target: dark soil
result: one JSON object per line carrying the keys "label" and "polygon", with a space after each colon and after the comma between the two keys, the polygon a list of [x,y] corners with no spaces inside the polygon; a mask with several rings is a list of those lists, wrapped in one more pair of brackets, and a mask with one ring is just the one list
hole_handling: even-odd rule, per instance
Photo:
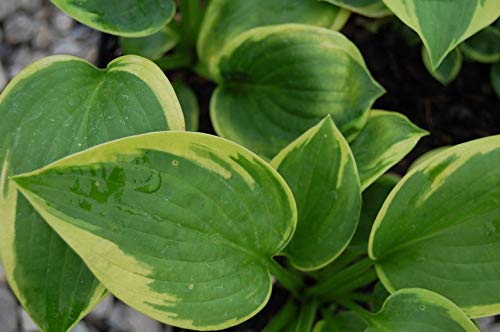
{"label": "dark soil", "polygon": [[[429,131],[430,135],[422,139],[417,146],[403,161],[392,169],[399,174],[404,174],[409,166],[418,156],[437,147],[462,143],[471,140],[500,133],[500,101],[491,88],[489,77],[490,66],[471,62],[465,62],[457,79],[447,86],[443,86],[428,73],[421,60],[420,44],[408,43],[409,32],[403,25],[392,18],[380,21],[375,21],[354,15],[342,32],[357,45],[363,55],[369,69],[376,80],[383,85],[388,92],[375,102],[374,108],[395,111],[405,114],[409,119],[420,127]],[[209,119],[208,108],[210,97],[215,88],[214,84],[196,76],[181,72],[167,73],[171,81],[182,76],[191,86],[198,96],[201,110],[200,131],[215,134]],[[228,331],[260,331],[286,301],[287,293],[276,286],[269,303],[256,317]],[[116,38],[104,34],[101,43],[101,52],[98,65],[102,67],[120,54]]]}

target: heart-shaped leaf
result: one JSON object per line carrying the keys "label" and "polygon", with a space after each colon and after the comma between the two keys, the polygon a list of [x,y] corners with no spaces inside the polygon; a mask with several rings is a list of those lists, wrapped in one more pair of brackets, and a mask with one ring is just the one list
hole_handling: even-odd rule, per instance
{"label": "heart-shaped leaf", "polygon": [[173,0],[66,0],[51,0],[51,2],[76,20],[97,30],[120,36],[129,37],[143,37],[153,34],[161,29],[167,23],[172,19],[175,13],[175,5]]}
{"label": "heart-shaped leaf", "polygon": [[500,62],[500,24],[497,26],[494,25],[487,27],[465,41],[460,46],[460,48],[466,57],[473,60],[483,63],[492,63]]}
{"label": "heart-shaped leaf", "polygon": [[341,34],[330,30],[303,25],[289,24],[250,30],[232,41],[225,50],[219,64],[219,80],[222,84],[216,89],[211,102],[211,119],[218,134],[241,144],[262,155],[271,158],[291,142],[329,114],[346,138],[352,139],[365,124],[371,106],[375,99],[383,93],[381,86],[371,77],[357,48]]}
{"label": "heart-shaped leaf", "polygon": [[335,5],[365,16],[377,18],[392,15],[392,13],[384,4],[382,0],[323,0],[331,3]]}
{"label": "heart-shaped leaf", "polygon": [[300,23],[324,27],[341,29],[348,17],[348,12],[344,11],[337,7],[314,0],[254,0],[250,1],[244,0],[212,0],[209,4],[201,28],[197,44],[199,58],[212,72],[222,50],[227,43],[242,33],[256,27],[290,23]]}
{"label": "heart-shaped leaf", "polygon": [[366,125],[351,145],[351,148],[356,160],[358,167],[361,184],[363,190],[398,162],[413,149],[421,137],[429,134],[415,125],[405,116],[396,112],[373,110],[371,112]]}
{"label": "heart-shaped leaf", "polygon": [[132,56],[121,57],[112,62],[106,70],[100,70],[80,59],[67,56],[54,56],[38,61],[24,70],[9,84],[0,97],[0,163],[1,167],[0,194],[0,246],[4,268],[10,284],[24,307],[42,331],[66,331],[98,302],[104,290],[78,256],[52,230],[36,212],[23,196],[18,195],[15,184],[8,180],[10,176],[37,169],[70,154],[107,141],[129,135],[161,130],[183,130],[182,113],[172,88],[160,69],[148,60]]}
{"label": "heart-shaped leaf", "polygon": [[391,193],[378,214],[371,233],[369,248],[370,257],[375,261],[378,274],[385,287],[393,292],[398,289],[412,287],[422,287],[442,294],[457,304],[472,317],[488,316],[500,313],[500,293],[492,290],[500,289],[500,188],[500,136],[492,136],[452,147],[416,167],[403,178]]}
{"label": "heart-shaped leaf", "polygon": [[364,332],[399,332],[403,331],[408,332],[440,332],[444,331],[449,332],[479,332],[479,330],[471,320],[453,302],[438,294],[422,289],[403,289],[390,296],[385,302],[381,310],[376,315],[365,315],[364,317],[368,324],[368,328]]}
{"label": "heart-shaped leaf", "polygon": [[497,0],[435,0],[431,1],[413,0],[383,0],[386,6],[400,19],[407,25],[418,33],[426,48],[430,59],[431,68],[436,69],[441,63],[447,54],[463,41],[496,20],[500,14],[500,7]]}
{"label": "heart-shaped leaf", "polygon": [[354,158],[346,141],[329,116],[289,145],[276,156],[271,163],[285,179],[289,185],[296,199],[298,212],[298,223],[296,232],[284,252],[291,261],[293,265],[302,270],[316,270],[328,264],[341,254],[351,239],[356,229],[361,207],[361,193],[358,174]]}
{"label": "heart-shaped leaf", "polygon": [[251,152],[229,141],[210,135],[188,132],[163,132],[131,137],[104,144],[64,159],[33,173],[16,178],[26,196],[49,223],[83,259],[98,278],[112,293],[134,308],[160,321],[180,327],[200,330],[221,329],[238,324],[258,312],[268,301],[272,284],[269,271],[275,263],[272,257],[280,252],[288,242],[294,232],[297,214],[292,194],[284,181],[273,168]]}
{"label": "heart-shaped leaf", "polygon": [[435,69],[433,69],[430,60],[429,56],[424,47],[423,47],[421,52],[424,65],[430,74],[438,81],[442,84],[446,86],[456,78],[460,72],[462,65],[463,60],[462,58],[462,54],[458,48],[454,49],[448,53],[439,66]]}

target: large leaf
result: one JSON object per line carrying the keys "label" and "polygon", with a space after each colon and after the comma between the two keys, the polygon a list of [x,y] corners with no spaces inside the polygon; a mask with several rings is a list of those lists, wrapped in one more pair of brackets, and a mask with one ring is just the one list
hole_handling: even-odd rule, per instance
{"label": "large leaf", "polygon": [[387,7],[407,25],[417,32],[422,40],[429,54],[432,69],[436,69],[444,59],[446,55],[463,41],[491,23],[497,19],[500,14],[500,6],[497,0],[429,0],[425,1],[419,0],[383,0]]}
{"label": "large leaf", "polygon": [[495,63],[500,61],[500,25],[498,26],[491,26],[487,27],[468,39],[460,45],[460,48],[467,58],[483,63]]}
{"label": "large leaf", "polygon": [[285,179],[289,185],[297,202],[298,216],[298,223],[296,232],[284,252],[291,261],[293,265],[302,270],[313,270],[321,268],[335,259],[346,247],[353,235],[357,225],[361,207],[361,190],[356,165],[348,144],[331,119],[328,117],[310,129],[278,154],[271,163]]}
{"label": "large leaf", "polygon": [[204,134],[188,132],[166,132],[141,135],[114,141],[69,157],[40,170],[16,179],[25,194],[54,229],[72,246],[102,283],[115,295],[134,308],[158,320],[172,325],[199,330],[221,329],[240,323],[258,312],[268,301],[272,285],[269,270],[275,263],[271,258],[284,248],[294,231],[297,217],[293,197],[285,182],[274,169],[251,152],[227,140]]}
{"label": "large leaf", "polygon": [[469,319],[465,313],[452,302],[441,295],[422,289],[403,289],[390,296],[385,302],[382,308],[377,314],[363,317],[368,321],[368,327],[364,332],[440,332],[444,331],[449,332],[480,332],[473,322]]}
{"label": "large leaf", "polygon": [[143,37],[153,34],[161,29],[167,23],[172,19],[175,13],[175,5],[173,0],[52,0],[50,1],[66,13],[78,21],[100,31],[116,35],[127,37]]}
{"label": "large leaf", "polygon": [[373,227],[370,239],[369,255],[375,262],[380,279],[389,291],[410,287],[421,287],[440,293],[459,305],[467,313],[473,317],[489,316],[500,312],[500,293],[491,290],[500,289],[500,193],[500,136],[492,136],[452,147],[416,167],[406,175],[391,193],[381,209]]}
{"label": "large leaf", "polygon": [[383,93],[381,86],[371,77],[357,48],[341,34],[330,30],[303,25],[290,24],[271,27],[257,28],[241,35],[228,45],[219,64],[219,79],[221,84],[214,93],[211,103],[211,117],[218,134],[239,143],[264,156],[271,158],[288,144],[329,114],[331,114],[337,126],[348,139],[352,139],[365,124],[368,116],[368,111],[375,99]]}
{"label": "large leaf", "polygon": [[9,176],[37,169],[63,157],[91,146],[128,135],[168,129],[183,130],[182,114],[173,90],[165,76],[153,63],[141,58],[130,56],[120,58],[112,62],[106,70],[99,70],[83,60],[67,56],[54,56],[39,61],[25,69],[13,80],[0,97],[0,163],[1,167],[0,194],[0,245],[4,268],[10,284],[23,306],[43,331],[65,331],[94,306],[104,291],[81,260],[51,229],[22,196],[18,196],[14,183],[8,180]]}
{"label": "large leaf", "polygon": [[363,190],[398,162],[412,150],[422,136],[429,134],[415,125],[405,116],[396,112],[373,110],[371,112],[366,125],[351,145],[352,150],[358,166],[361,184]]}
{"label": "large leaf", "polygon": [[301,23],[324,27],[335,27],[340,29],[347,18],[346,12],[337,7],[314,0],[254,0],[250,1],[244,0],[211,0],[201,27],[197,45],[198,54],[202,62],[211,69],[217,64],[222,48],[230,41],[242,33],[256,27],[290,23]]}
{"label": "large leaf", "polygon": [[432,65],[428,54],[424,47],[422,47],[422,56],[423,62],[426,68],[431,75],[438,81],[445,86],[451,82],[457,77],[461,70],[463,61],[462,54],[458,48],[454,49],[448,53],[439,66],[435,69],[432,68]]}
{"label": "large leaf", "polygon": [[365,16],[377,18],[387,16],[392,14],[390,10],[385,6],[382,0],[323,0],[331,3],[335,5]]}

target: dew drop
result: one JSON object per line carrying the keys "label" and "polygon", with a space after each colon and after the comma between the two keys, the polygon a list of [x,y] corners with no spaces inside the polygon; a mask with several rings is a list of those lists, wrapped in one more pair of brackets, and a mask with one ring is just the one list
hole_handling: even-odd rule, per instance
{"label": "dew drop", "polygon": [[179,161],[175,160],[172,160],[172,165],[174,166],[178,166],[179,165]]}
{"label": "dew drop", "polygon": [[422,305],[418,308],[422,311],[423,311],[427,308],[426,307]]}

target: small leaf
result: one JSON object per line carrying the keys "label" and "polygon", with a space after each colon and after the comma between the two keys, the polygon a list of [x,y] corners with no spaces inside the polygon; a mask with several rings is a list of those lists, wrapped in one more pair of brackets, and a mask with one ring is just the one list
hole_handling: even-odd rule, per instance
{"label": "small leaf", "polygon": [[385,287],[392,292],[398,289],[413,287],[423,287],[443,295],[457,304],[472,318],[498,314],[500,310],[500,293],[491,290],[500,288],[500,196],[500,136],[492,136],[452,147],[416,167],[403,178],[391,193],[379,212],[371,233],[369,248],[370,257],[375,261],[378,274]]}
{"label": "small leaf", "polygon": [[369,17],[378,18],[386,16],[392,15],[392,13],[384,4],[382,0],[323,0],[331,3],[342,8],[349,10],[355,13]]}
{"label": "small leaf", "polygon": [[460,72],[462,65],[462,54],[458,48],[453,49],[444,59],[438,67],[437,69],[433,70],[430,61],[428,54],[423,46],[421,53],[424,65],[430,74],[438,81],[442,84],[446,86],[456,78]]}
{"label": "small leaf", "polygon": [[178,44],[180,37],[172,29],[166,26],[159,31],[149,36],[136,38],[119,37],[120,47],[125,54],[132,54],[142,56],[152,60],[156,60],[162,57],[167,52],[172,49]]}
{"label": "small leaf", "polygon": [[483,63],[490,63],[492,64],[500,61],[500,28],[495,26],[489,26],[482,30],[465,41],[460,46],[461,50],[467,58]]}
{"label": "small leaf", "polygon": [[383,93],[383,89],[370,75],[359,51],[349,40],[339,33],[325,29],[302,25],[291,24],[271,27],[257,28],[241,35],[227,46],[219,64],[221,85],[216,89],[211,101],[211,119],[218,134],[245,146],[262,155],[271,158],[288,144],[329,114],[346,138],[352,139],[364,125],[368,116],[368,111],[375,100]]}
{"label": "small leaf", "polygon": [[473,322],[455,304],[439,294],[422,289],[403,289],[390,296],[385,302],[382,308],[377,314],[367,317],[369,327],[364,331],[369,332],[398,332],[402,331],[409,332],[439,332],[443,331],[450,332],[480,332]]}
{"label": "small leaf", "polygon": [[347,142],[335,126],[332,119],[328,117],[309,130],[288,146],[275,157],[271,163],[286,180],[295,196],[298,212],[298,223],[296,232],[284,252],[291,261],[293,265],[302,270],[314,270],[319,269],[334,260],[344,250],[351,239],[357,226],[361,205],[361,191],[355,162]]}
{"label": "small leaf", "polygon": [[161,132],[131,137],[98,146],[56,162],[40,170],[16,178],[23,192],[47,221],[82,258],[100,281],[115,295],[133,308],[167,324],[190,329],[205,330],[223,329],[241,323],[260,311],[269,299],[272,285],[269,269],[275,262],[271,259],[285,247],[294,231],[297,217],[293,197],[285,182],[271,166],[249,151],[229,141],[210,135],[188,132]]}
{"label": "small leaf", "polygon": [[490,76],[490,78],[493,89],[498,97],[499,99],[500,97],[500,62],[496,64],[495,64],[491,67]]}
{"label": "small leaf", "polygon": [[186,126],[186,130],[191,131],[198,131],[199,123],[199,107],[197,98],[193,90],[186,84],[182,82],[174,82],[173,86],[178,98],[184,114]]}
{"label": "small leaf", "polygon": [[496,20],[500,14],[500,6],[498,6],[498,0],[446,0],[432,1],[410,0],[383,0],[386,6],[400,19],[407,25],[417,32],[422,40],[428,52],[432,69],[436,69],[441,63],[448,53],[456,47],[463,41]]}
{"label": "small leaf", "polygon": [[18,195],[15,184],[7,177],[37,169],[68,155],[113,139],[153,131],[183,129],[182,113],[170,83],[160,70],[151,61],[133,56],[122,57],[111,62],[106,70],[100,70],[80,59],[67,56],[53,56],[36,62],[24,70],[9,84],[0,97],[0,194],[0,246],[5,272],[11,286],[21,303],[42,331],[53,332],[63,332],[69,329],[98,303],[105,291],[82,261],[46,223],[23,196]]}
{"label": "small leaf", "polygon": [[405,116],[396,112],[373,110],[371,112],[366,125],[351,145],[351,148],[355,157],[359,172],[362,190],[365,189],[379,177],[397,163],[413,149],[421,137],[429,134],[415,125]]}
{"label": "small leaf", "polygon": [[162,29],[162,27],[172,19],[175,13],[175,5],[173,0],[83,0],[78,1],[72,0],[51,0],[51,2],[76,20],[97,30],[115,35],[126,37],[142,37],[150,35]]}
{"label": "small leaf", "polygon": [[366,252],[371,229],[373,224],[380,209],[389,194],[399,181],[400,177],[393,174],[384,174],[365,190],[362,195],[362,208],[358,226],[351,242],[350,245],[362,245]]}
{"label": "small leaf", "polygon": [[301,23],[324,27],[330,27],[334,26],[340,29],[346,21],[348,17],[344,11],[337,7],[314,0],[254,0],[250,1],[242,0],[212,0],[209,4],[201,27],[197,45],[198,54],[200,59],[212,71],[214,70],[224,46],[240,34],[253,28],[274,25],[290,23]]}

